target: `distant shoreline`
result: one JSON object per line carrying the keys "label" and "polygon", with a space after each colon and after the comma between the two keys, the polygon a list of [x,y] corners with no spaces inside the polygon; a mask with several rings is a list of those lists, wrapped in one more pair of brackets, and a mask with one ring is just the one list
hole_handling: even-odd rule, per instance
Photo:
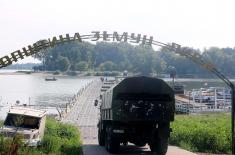
{"label": "distant shoreline", "polygon": [[34,75],[43,76],[41,75],[50,76],[67,76],[65,75],[60,74],[58,75],[53,75],[53,73],[45,72],[41,72],[27,71],[18,71],[14,72],[0,72],[0,75]]}
{"label": "distant shoreline", "polygon": [[83,74],[69,75],[63,72],[62,72],[59,74],[53,74],[56,72],[52,71],[54,72],[46,71],[35,71],[37,72],[33,71],[18,71],[14,72],[0,72],[0,76],[5,76],[20,75],[18,76],[23,75],[29,75],[33,76],[46,77],[44,78],[49,77],[73,77],[82,78],[86,77],[88,78],[92,78],[96,77],[97,79],[97,76],[93,76],[93,75],[88,76]]}
{"label": "distant shoreline", "polygon": [[[65,72],[60,72],[60,74],[55,74],[56,71],[41,71],[25,70],[9,70],[11,69],[7,70],[6,71],[5,73],[3,69],[2,71],[3,71],[2,73],[0,69],[0,75],[26,75],[41,76],[45,76],[62,77],[70,76],[79,77],[98,77],[100,76],[93,75],[87,75],[83,73],[77,73],[77,75],[69,75]],[[176,80],[182,79],[195,80],[212,80],[220,80],[219,78],[215,77],[211,78],[213,77],[182,77],[179,75],[181,77],[177,77]],[[173,78],[167,77],[156,77],[162,79],[166,79],[170,80]],[[228,78],[232,81],[235,81],[235,78]],[[101,76],[103,75],[99,75]]]}

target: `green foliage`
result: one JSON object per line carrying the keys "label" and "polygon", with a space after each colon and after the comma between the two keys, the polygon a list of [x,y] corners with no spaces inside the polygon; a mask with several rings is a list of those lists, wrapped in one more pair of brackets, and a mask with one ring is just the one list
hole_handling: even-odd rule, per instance
{"label": "green foliage", "polygon": [[75,71],[67,71],[66,74],[70,76],[76,76],[78,73]]}
{"label": "green foliage", "polygon": [[16,137],[12,138],[7,138],[7,139],[2,136],[0,136],[0,154],[6,154],[14,151],[16,145],[19,146],[17,151],[19,155],[48,155],[46,154],[55,155],[59,154],[68,155],[77,155],[82,154],[81,145],[80,134],[77,128],[71,125],[65,124],[63,124],[51,118],[47,118],[46,125],[45,134],[42,143],[42,145],[35,148],[26,146],[23,146],[22,139],[23,139],[22,135],[17,135]]}
{"label": "green foliage", "polygon": [[[22,143],[23,137],[24,136],[20,134],[16,134],[15,137],[11,138],[7,138],[7,139],[2,135],[0,133],[0,155],[9,154],[14,154],[19,153],[19,147],[22,147],[23,145],[23,141]],[[0,127],[4,126],[3,125],[3,123],[1,120],[0,122]]]}
{"label": "green foliage", "polygon": [[16,134],[15,137],[6,139],[1,135],[0,136],[0,154],[15,154],[19,153],[20,149],[19,151],[19,147],[22,147],[23,145],[23,141],[22,143],[23,137],[23,136],[19,134]]}
{"label": "green foliage", "polygon": [[171,133],[170,142],[172,145],[176,145],[189,150],[194,151],[202,152],[217,153],[231,153],[231,139],[230,141],[231,134],[230,115],[228,114],[206,114],[204,115],[180,115],[176,116],[176,120],[172,123],[172,126],[173,132]]}
{"label": "green foliage", "polygon": [[92,72],[88,72],[84,75],[87,76],[91,76],[95,74]]}
{"label": "green foliage", "polygon": [[111,71],[116,70],[116,64],[114,64],[114,63],[110,61],[105,61],[107,62],[101,63],[99,67],[101,71]]}
{"label": "green foliage", "polygon": [[[43,65],[41,66],[34,67],[35,70],[46,70],[53,71],[57,70],[64,71],[68,70],[75,71],[80,71],[95,70],[99,69],[101,71],[122,71],[127,70],[131,72],[139,73],[143,74],[158,73],[168,73],[168,67],[172,66],[176,67],[177,75],[183,75],[189,77],[196,74],[202,76],[208,76],[209,73],[203,69],[186,58],[175,54],[166,48],[162,48],[158,51],[154,51],[152,47],[140,45],[134,46],[130,44],[126,43],[117,43],[97,42],[96,45],[86,42],[81,43],[73,42],[61,44],[47,50],[47,51],[36,54],[34,57],[42,61]],[[235,75],[235,68],[232,66],[235,66],[235,48],[221,48],[211,47],[213,48],[205,49],[202,51],[196,50],[204,57],[213,62],[221,71],[227,75]]]}
{"label": "green foliage", "polygon": [[42,144],[43,149],[41,149],[46,151],[46,153],[57,153],[61,152],[63,154],[73,155],[72,154],[76,155],[81,153],[81,147],[80,134],[77,129],[77,128],[71,125],[59,123],[55,123],[55,120],[51,119],[47,119],[45,134]]}
{"label": "green foliage", "polygon": [[60,73],[59,69],[58,71],[57,69],[54,73],[53,71],[53,75],[59,75]]}
{"label": "green foliage", "polygon": [[0,121],[0,127],[4,126],[3,125],[3,121]]}
{"label": "green foliage", "polygon": [[155,70],[152,64],[152,59],[153,49],[150,47],[139,46],[135,47],[127,43],[113,43],[99,42],[95,45],[86,42],[84,43],[79,43],[73,42],[75,43],[68,43],[54,47],[55,48],[48,49],[48,51],[41,54],[36,54],[34,57],[42,61],[43,65],[34,69],[41,70],[48,70],[55,71],[56,69],[61,70],[61,65],[59,65],[58,61],[60,57],[64,57],[68,58],[69,64],[69,70],[74,71],[78,70],[79,71],[95,70],[106,71],[122,71],[126,70],[139,72],[144,74],[148,74]]}
{"label": "green foliage", "polygon": [[212,47],[208,49],[205,49],[203,55],[205,57],[215,64],[221,71],[222,72],[227,75],[234,75],[235,71],[234,64],[235,66],[235,48],[222,48]]}
{"label": "green foliage", "polygon": [[112,72],[108,71],[104,71],[106,72],[97,72],[93,75],[98,76],[116,76],[121,75],[121,73],[116,71],[110,71]]}
{"label": "green foliage", "polygon": [[74,69],[80,71],[87,71],[88,69],[88,63],[86,61],[82,61],[76,64]]}
{"label": "green foliage", "polygon": [[60,56],[57,61],[57,65],[59,70],[62,71],[67,71],[69,69],[70,63],[67,57],[64,57]]}

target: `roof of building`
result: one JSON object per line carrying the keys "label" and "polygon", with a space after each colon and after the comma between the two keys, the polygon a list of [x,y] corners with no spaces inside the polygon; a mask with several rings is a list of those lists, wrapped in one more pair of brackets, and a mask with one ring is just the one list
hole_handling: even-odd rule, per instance
{"label": "roof of building", "polygon": [[40,118],[46,115],[46,110],[41,110],[29,108],[16,106],[12,106],[8,113],[15,114],[30,116],[34,117],[38,117]]}

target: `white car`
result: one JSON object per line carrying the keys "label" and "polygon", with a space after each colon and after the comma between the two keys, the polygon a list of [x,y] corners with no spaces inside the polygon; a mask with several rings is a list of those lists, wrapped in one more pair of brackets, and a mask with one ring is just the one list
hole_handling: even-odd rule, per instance
{"label": "white car", "polygon": [[44,135],[45,124],[46,120],[46,111],[29,108],[23,107],[19,107],[13,106],[9,111],[3,125],[0,130],[0,134],[4,135],[6,137],[13,137],[17,134],[22,134],[24,138],[24,142],[29,146],[35,146],[39,145]]}

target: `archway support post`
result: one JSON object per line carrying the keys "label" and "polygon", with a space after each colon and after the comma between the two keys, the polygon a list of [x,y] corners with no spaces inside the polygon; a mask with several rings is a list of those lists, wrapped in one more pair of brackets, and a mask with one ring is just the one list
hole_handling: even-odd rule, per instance
{"label": "archway support post", "polygon": [[235,137],[234,132],[235,118],[235,89],[234,84],[231,84],[230,89],[231,87],[231,91],[232,99],[231,97],[232,101],[231,104],[232,118],[231,117],[232,121],[231,119],[232,123],[231,121],[232,127],[232,154],[234,155],[235,151],[235,145],[234,147],[235,143]]}

